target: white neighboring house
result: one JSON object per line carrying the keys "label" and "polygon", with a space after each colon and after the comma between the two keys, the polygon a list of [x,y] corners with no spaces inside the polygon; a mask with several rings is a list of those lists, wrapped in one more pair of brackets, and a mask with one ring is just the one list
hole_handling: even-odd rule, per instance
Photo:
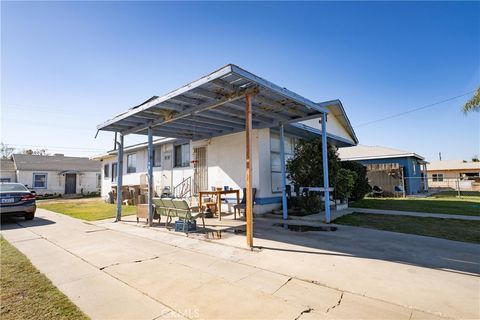
{"label": "white neighboring house", "polygon": [[[167,138],[154,140],[153,170],[154,174],[154,190],[159,196],[166,187],[172,190],[186,179],[192,179],[192,195],[198,191],[209,190],[213,187],[229,187],[242,190],[245,186],[245,131],[201,140],[186,140]],[[280,138],[278,130],[265,128],[253,130],[252,157],[253,161],[253,186],[256,190],[254,213],[264,213],[280,207],[282,199],[281,184],[280,151]],[[354,131],[339,100],[328,107],[330,111],[327,128],[329,143],[338,146],[352,146],[358,143]],[[123,186],[140,185],[141,175],[146,175],[147,169],[147,143],[141,143],[124,148]],[[285,128],[285,151],[286,159],[292,156],[295,144],[298,139],[317,135],[321,129],[321,125],[317,119],[312,119]],[[102,197],[107,198],[112,186],[116,186],[117,176],[117,150],[112,150],[104,154],[91,158],[102,161]],[[227,202],[235,202],[235,197],[226,197]]]}
{"label": "white neighboring house", "polygon": [[463,190],[480,191],[480,162],[476,162],[459,160],[442,160],[440,161],[431,161],[427,169],[429,185],[434,188],[450,188]]}
{"label": "white neighboring house", "polygon": [[[101,184],[100,162],[82,157],[68,157],[61,154],[56,154],[52,156],[29,155],[21,154],[14,154],[12,163],[15,171],[15,180],[10,172],[11,182],[15,181],[26,185],[40,195],[45,194],[86,194],[100,191]],[[6,173],[12,171],[3,172],[3,160],[2,163],[2,179],[8,178]],[[11,167],[11,164],[6,167]]]}
{"label": "white neighboring house", "polygon": [[0,182],[16,182],[16,171],[15,166],[13,160],[9,159],[1,159],[0,162]]}

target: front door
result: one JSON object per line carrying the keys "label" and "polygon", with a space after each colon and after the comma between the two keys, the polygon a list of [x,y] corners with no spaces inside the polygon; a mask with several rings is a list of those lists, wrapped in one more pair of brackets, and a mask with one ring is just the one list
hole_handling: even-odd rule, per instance
{"label": "front door", "polygon": [[76,174],[66,174],[65,177],[65,194],[75,194],[76,192]]}
{"label": "front door", "polygon": [[194,194],[197,195],[199,191],[203,191],[208,190],[208,170],[206,160],[206,147],[199,147],[194,149],[195,160],[194,183]]}

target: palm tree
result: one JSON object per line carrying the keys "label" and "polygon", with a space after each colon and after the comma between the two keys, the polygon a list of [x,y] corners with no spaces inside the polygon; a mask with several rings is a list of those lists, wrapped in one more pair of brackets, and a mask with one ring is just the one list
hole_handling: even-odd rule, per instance
{"label": "palm tree", "polygon": [[466,102],[463,108],[463,112],[466,113],[473,111],[480,111],[480,86],[476,91],[473,96],[470,100]]}

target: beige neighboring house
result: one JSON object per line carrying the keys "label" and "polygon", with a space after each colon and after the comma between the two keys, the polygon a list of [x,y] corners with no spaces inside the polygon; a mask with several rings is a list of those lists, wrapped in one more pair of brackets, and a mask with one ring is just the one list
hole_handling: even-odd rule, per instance
{"label": "beige neighboring house", "polygon": [[468,162],[461,160],[443,160],[441,161],[431,161],[427,169],[429,186],[433,188],[446,188],[476,191],[480,191],[480,162]]}
{"label": "beige neighboring house", "polygon": [[100,162],[82,157],[69,157],[62,154],[56,154],[52,156],[31,155],[21,154],[13,154],[12,160],[2,161],[2,170],[1,177],[4,181],[17,182],[24,184],[39,195],[48,194],[84,194],[100,192],[101,186],[101,173]]}
{"label": "beige neighboring house", "polygon": [[15,182],[17,181],[16,176],[16,171],[15,166],[13,160],[9,159],[1,159],[0,162],[0,182]]}

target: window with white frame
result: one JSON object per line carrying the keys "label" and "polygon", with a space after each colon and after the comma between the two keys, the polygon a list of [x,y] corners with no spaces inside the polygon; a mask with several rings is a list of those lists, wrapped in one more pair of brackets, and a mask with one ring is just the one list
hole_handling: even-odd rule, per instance
{"label": "window with white frame", "polygon": [[433,182],[443,182],[444,176],[443,174],[432,174],[432,178]]}
{"label": "window with white frame", "polygon": [[116,163],[112,163],[112,168],[111,166],[112,170],[111,179],[112,182],[116,182],[117,180],[117,163],[115,162]]}
{"label": "window with white frame", "polygon": [[161,149],[160,147],[153,149],[153,167],[161,167]]}
{"label": "window with white frame", "polygon": [[33,180],[32,187],[35,188],[47,188],[47,178],[48,174],[46,173],[34,173],[33,176]]}
{"label": "window with white frame", "polygon": [[127,173],[135,173],[136,171],[136,153],[127,155]]}
{"label": "window with white frame", "polygon": [[[271,130],[270,133],[270,144],[271,166],[271,178],[272,192],[274,193],[281,192],[282,188],[281,173],[281,164],[280,141],[280,137],[279,133]],[[291,136],[285,135],[285,143],[284,147],[285,157],[285,162],[292,157],[293,158],[295,145],[297,141],[297,138]]]}
{"label": "window with white frame", "polygon": [[188,167],[190,164],[190,144],[188,143],[184,143],[186,144],[176,145],[174,148],[174,161],[175,167]]}

